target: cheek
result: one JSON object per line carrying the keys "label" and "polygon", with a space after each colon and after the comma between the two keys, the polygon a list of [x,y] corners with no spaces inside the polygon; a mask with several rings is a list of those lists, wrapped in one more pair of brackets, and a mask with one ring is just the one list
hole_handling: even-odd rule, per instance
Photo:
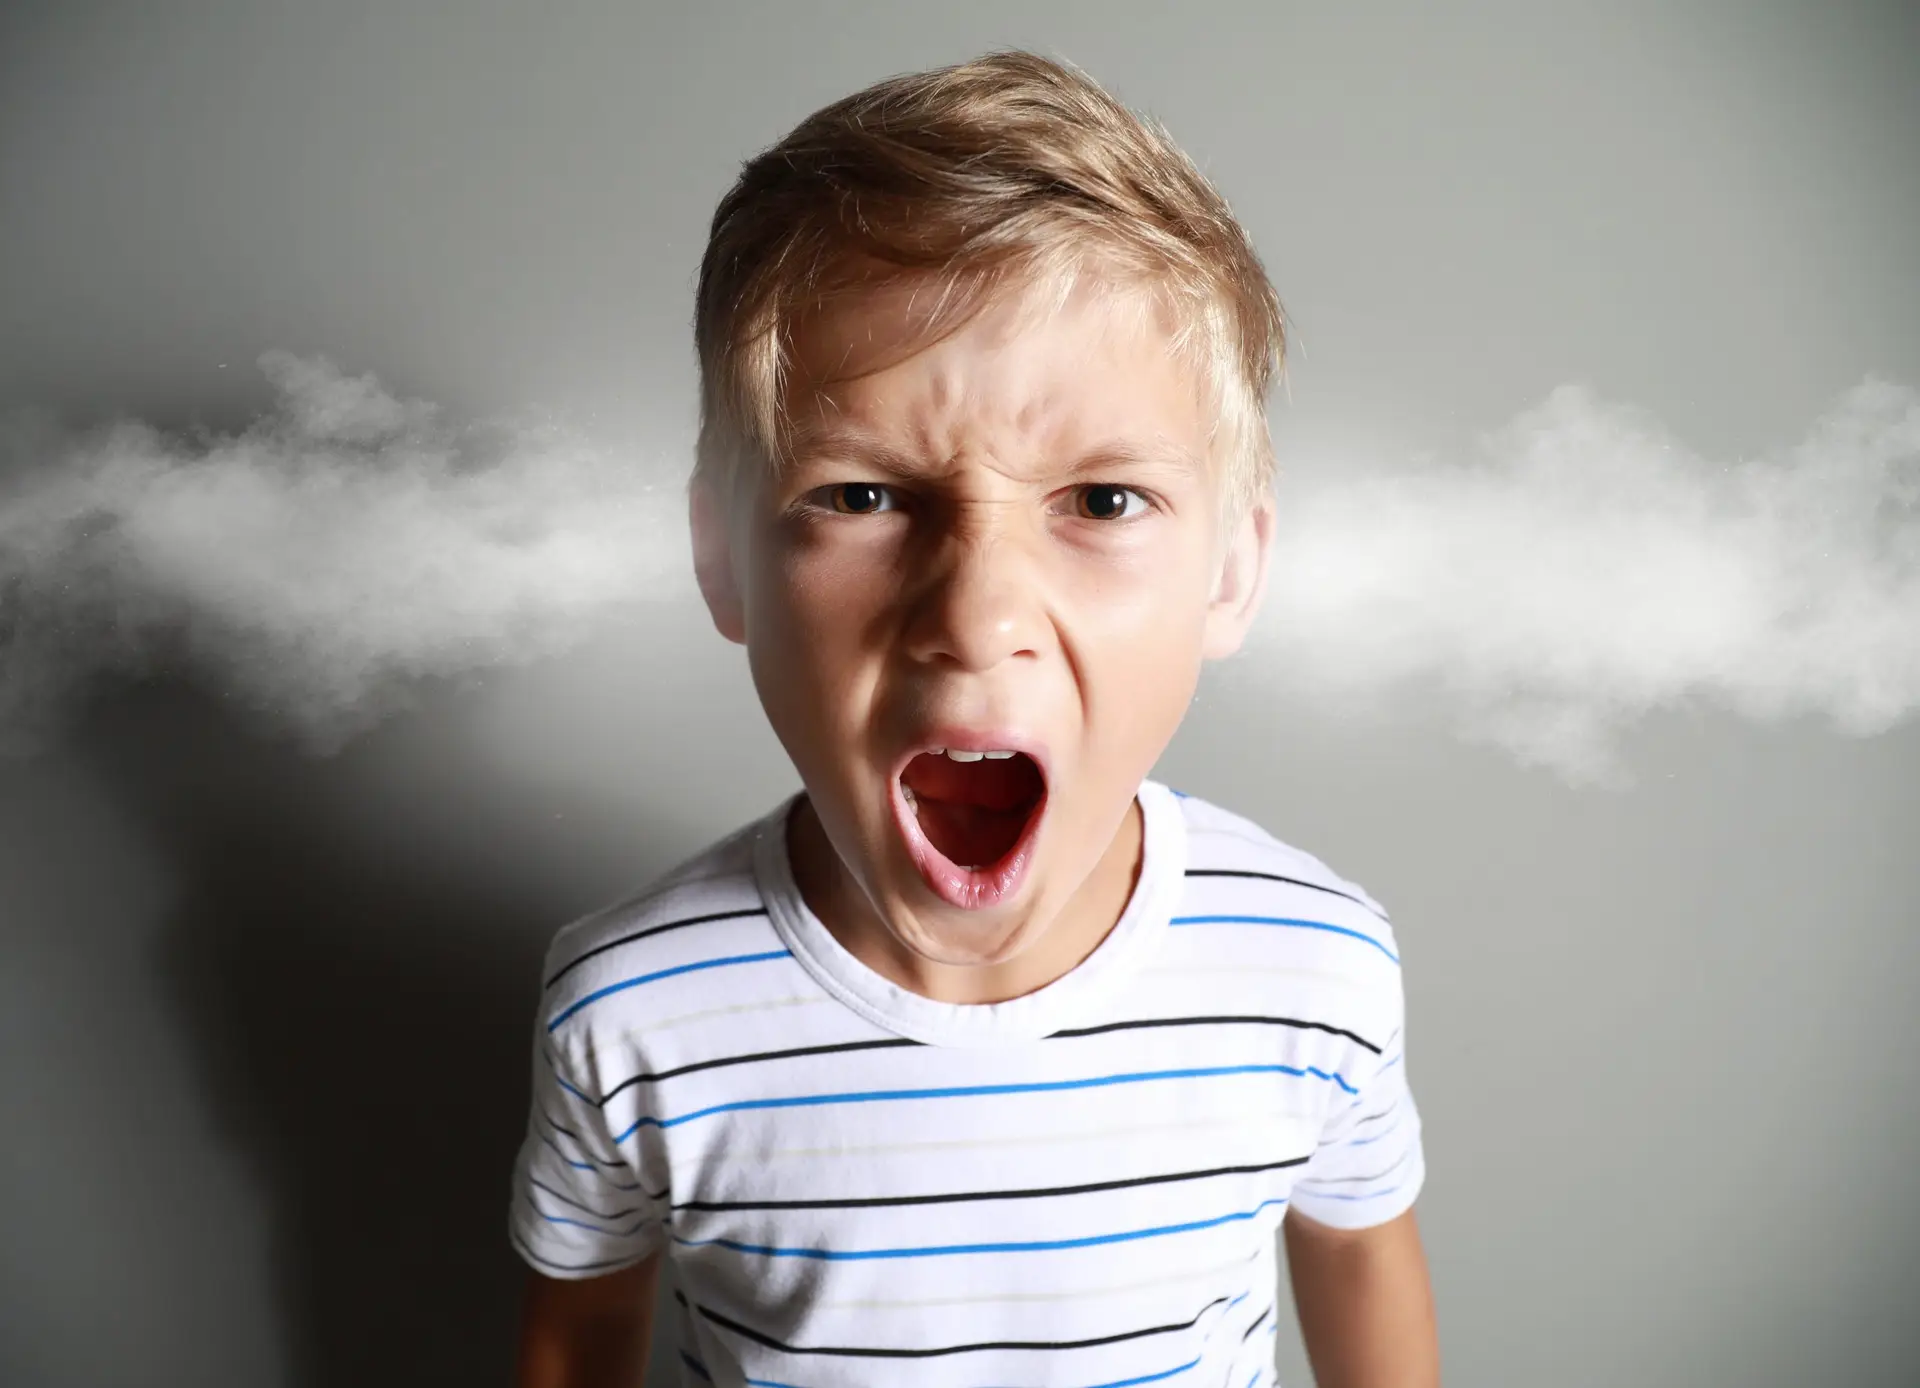
{"label": "cheek", "polygon": [[762,538],[754,551],[748,613],[750,624],[757,626],[768,647],[803,658],[822,637],[830,637],[839,625],[831,620],[836,608],[835,598],[854,587],[843,567],[819,547],[796,543],[777,532]]}
{"label": "cheek", "polygon": [[1063,567],[1079,623],[1089,629],[1098,629],[1108,641],[1138,648],[1179,649],[1185,636],[1197,645],[1210,591],[1203,558],[1192,552],[1192,545],[1143,545],[1137,553],[1120,551],[1093,562],[1073,556]]}
{"label": "cheek", "polygon": [[1100,575],[1078,585],[1071,638],[1090,683],[1089,700],[1104,706],[1115,726],[1143,736],[1158,736],[1177,724],[1193,694],[1202,661],[1207,589],[1196,565],[1172,562]]}
{"label": "cheek", "polygon": [[863,687],[867,634],[875,629],[876,605],[886,590],[858,563],[823,546],[773,539],[756,547],[749,586],[747,616],[749,661],[766,710],[781,734],[817,738],[831,734],[835,725],[855,716],[859,690]]}
{"label": "cheek", "polygon": [[794,534],[777,531],[758,548],[757,597],[770,613],[778,613],[789,626],[804,628],[816,636],[858,628],[859,622],[846,619],[870,612],[891,586],[886,581],[891,569],[885,549],[875,538],[863,543],[798,527]]}

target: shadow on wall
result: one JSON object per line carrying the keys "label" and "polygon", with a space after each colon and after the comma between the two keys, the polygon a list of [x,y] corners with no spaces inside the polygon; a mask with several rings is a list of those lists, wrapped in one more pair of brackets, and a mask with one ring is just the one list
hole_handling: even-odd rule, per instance
{"label": "shadow on wall", "polygon": [[336,762],[311,761],[247,736],[204,697],[166,688],[119,700],[88,728],[85,754],[167,851],[186,889],[163,931],[159,972],[219,1128],[256,1168],[274,1221],[270,1242],[291,1382],[298,1385],[488,1384],[510,1381],[523,1268],[504,1237],[511,1162],[525,1125],[531,1021],[542,949],[561,919],[512,880],[510,864],[481,868],[498,844],[475,841],[460,872],[383,845],[364,788],[356,794]]}

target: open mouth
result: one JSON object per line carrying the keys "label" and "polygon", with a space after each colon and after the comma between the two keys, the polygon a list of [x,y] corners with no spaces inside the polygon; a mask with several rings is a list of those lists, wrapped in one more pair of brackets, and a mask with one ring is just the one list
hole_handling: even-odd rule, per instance
{"label": "open mouth", "polygon": [[930,887],[951,904],[969,909],[994,904],[1011,894],[1023,873],[1047,797],[1045,777],[1034,757],[1017,750],[972,751],[935,748],[912,757],[899,774],[895,804],[909,852]]}

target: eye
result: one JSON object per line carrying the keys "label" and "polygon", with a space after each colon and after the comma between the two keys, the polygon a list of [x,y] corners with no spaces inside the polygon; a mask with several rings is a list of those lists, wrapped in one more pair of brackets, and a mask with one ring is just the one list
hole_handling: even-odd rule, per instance
{"label": "eye", "polygon": [[1149,508],[1150,504],[1143,494],[1133,489],[1112,484],[1092,484],[1079,489],[1076,509],[1079,516],[1096,520],[1117,520],[1130,519]]}
{"label": "eye", "polygon": [[827,504],[836,513],[858,515],[874,514],[892,508],[893,500],[887,488],[878,484],[861,482],[834,485],[825,489]]}

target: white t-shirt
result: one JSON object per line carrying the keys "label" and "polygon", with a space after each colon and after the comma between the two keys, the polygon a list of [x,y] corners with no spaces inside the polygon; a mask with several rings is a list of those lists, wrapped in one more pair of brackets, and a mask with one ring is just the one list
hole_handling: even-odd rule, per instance
{"label": "white t-shirt", "polygon": [[1106,939],[1074,970],[1032,994],[988,1006],[940,1003],[889,983],[842,948],[801,900],[786,855],[787,804],[707,850],[639,897],[561,929],[549,952],[535,1038],[532,1109],[511,1192],[510,1238],[533,1267],[555,1278],[600,1275],[669,1248],[677,1333],[683,1384],[773,1388],[1190,1385],[1271,1385],[1279,1280],[1274,1235],[1290,1203],[1322,1223],[1355,1228],[1389,1220],[1412,1205],[1424,1175],[1419,1119],[1402,1064],[1404,1004],[1397,944],[1380,906],[1362,890],[1238,816],[1146,780],[1142,869],[1128,906]]}

